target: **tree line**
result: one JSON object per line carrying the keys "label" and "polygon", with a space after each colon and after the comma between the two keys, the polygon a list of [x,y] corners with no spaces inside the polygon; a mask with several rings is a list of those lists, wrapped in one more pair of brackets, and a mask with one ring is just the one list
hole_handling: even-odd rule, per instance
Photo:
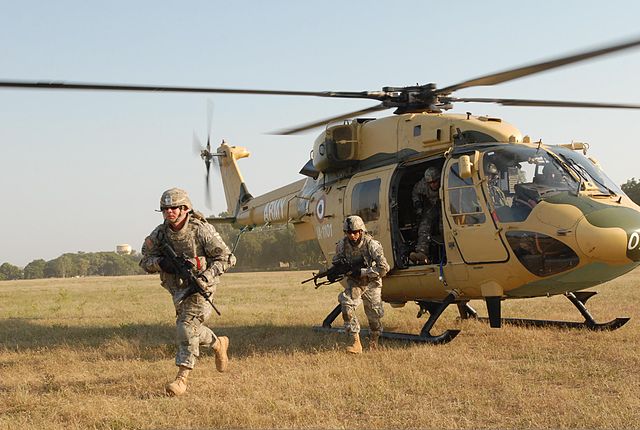
{"label": "tree line", "polygon": [[140,274],[145,272],[138,266],[140,259],[140,254],[121,255],[114,252],[93,252],[89,253],[79,252],[77,253],[66,253],[52,260],[36,259],[27,264],[23,269],[6,262],[0,265],[0,280],[29,279],[56,278],[64,278],[86,276],[114,276]]}
{"label": "tree line", "polygon": [[637,204],[640,205],[640,181],[634,178],[627,180],[627,182],[620,187],[629,197],[632,200]]}
{"label": "tree line", "polygon": [[279,228],[273,228],[254,230],[243,233],[229,225],[216,225],[216,229],[230,248],[235,248],[234,253],[237,259],[235,271],[262,271],[282,269],[314,269],[323,265],[325,259],[317,240],[313,240],[302,242],[296,242],[293,227],[289,225]]}
{"label": "tree line", "polygon": [[[237,263],[232,271],[258,271],[298,269],[314,269],[321,266],[324,259],[317,241],[296,242],[292,227],[249,231],[241,235],[238,240],[239,231],[228,225],[217,225],[216,229],[231,249],[237,243],[235,251]],[[37,259],[32,261],[22,268],[6,262],[0,265],[0,280],[59,278],[90,276],[119,276],[141,274],[145,273],[139,266],[141,255],[134,250],[130,255],[123,255],[112,252],[90,252],[66,253],[52,260]]]}

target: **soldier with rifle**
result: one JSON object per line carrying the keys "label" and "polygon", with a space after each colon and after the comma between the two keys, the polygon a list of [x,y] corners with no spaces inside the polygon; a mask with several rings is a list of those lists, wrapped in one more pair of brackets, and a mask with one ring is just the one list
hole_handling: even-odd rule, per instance
{"label": "soldier with rifle", "polygon": [[347,353],[356,354],[362,353],[362,347],[360,339],[360,325],[356,315],[356,309],[362,302],[368,320],[370,332],[370,349],[377,349],[379,337],[382,331],[381,319],[384,313],[381,295],[382,279],[390,269],[383,252],[382,245],[368,233],[361,217],[352,214],[345,219],[343,229],[345,236],[336,245],[336,253],[332,261],[334,266],[348,266],[349,270],[345,273],[346,277],[346,283],[344,291],[340,293],[338,299],[341,304],[345,330],[349,337],[349,343],[346,349]]}
{"label": "soldier with rifle", "polygon": [[211,329],[204,325],[214,310],[219,314],[212,299],[221,275],[235,264],[236,259],[215,229],[199,212],[193,210],[188,194],[184,190],[173,188],[163,192],[160,202],[160,207],[164,220],[144,241],[140,266],[149,273],[159,272],[162,286],[171,293],[176,312],[177,348],[175,363],[179,370],[174,381],[165,386],[166,393],[171,396],[177,396],[186,392],[188,375],[195,365],[201,347],[210,347],[214,350],[216,370],[224,373],[228,364],[227,350],[229,345],[229,339],[225,336],[217,336]]}

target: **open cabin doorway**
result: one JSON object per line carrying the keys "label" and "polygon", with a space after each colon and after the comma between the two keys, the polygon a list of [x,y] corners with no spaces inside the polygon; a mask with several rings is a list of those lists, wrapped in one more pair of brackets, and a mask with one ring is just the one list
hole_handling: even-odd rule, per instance
{"label": "open cabin doorway", "polygon": [[[444,157],[431,158],[407,162],[398,166],[391,180],[390,187],[390,208],[391,238],[396,269],[403,269],[422,264],[411,260],[410,255],[414,252],[419,241],[419,228],[423,217],[418,213],[415,203],[414,187],[424,178],[425,171],[430,167],[435,167],[440,174],[440,190],[442,186],[442,168],[445,161]],[[443,243],[442,228],[442,204],[439,200],[437,207],[437,217],[430,221],[428,245],[428,264],[442,265],[446,264],[446,254]]]}

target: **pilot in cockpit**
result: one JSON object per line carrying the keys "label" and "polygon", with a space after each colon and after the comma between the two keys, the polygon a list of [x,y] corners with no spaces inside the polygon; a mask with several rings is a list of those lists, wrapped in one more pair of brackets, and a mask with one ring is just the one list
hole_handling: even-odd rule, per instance
{"label": "pilot in cockpit", "polygon": [[486,165],[485,170],[490,197],[494,207],[502,207],[508,205],[506,196],[500,187],[500,173],[495,164],[491,162]]}

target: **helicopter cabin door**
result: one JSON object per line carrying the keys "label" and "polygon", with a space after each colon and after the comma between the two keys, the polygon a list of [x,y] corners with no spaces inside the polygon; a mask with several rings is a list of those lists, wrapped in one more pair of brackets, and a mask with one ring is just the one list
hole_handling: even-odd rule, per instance
{"label": "helicopter cabin door", "polygon": [[[391,249],[391,240],[389,223],[390,215],[389,211],[388,198],[390,179],[396,167],[396,164],[370,170],[353,176],[349,182],[346,191],[344,202],[344,215],[359,215],[363,220],[368,230],[382,245],[384,249]],[[389,264],[393,267],[391,253],[386,254]]]}
{"label": "helicopter cabin door", "polygon": [[446,222],[454,242],[466,263],[482,263],[503,262],[507,260],[509,256],[498,230],[490,214],[486,201],[484,201],[479,174],[476,170],[470,178],[463,179],[459,174],[458,158],[449,158],[445,165],[443,205],[446,216]]}

